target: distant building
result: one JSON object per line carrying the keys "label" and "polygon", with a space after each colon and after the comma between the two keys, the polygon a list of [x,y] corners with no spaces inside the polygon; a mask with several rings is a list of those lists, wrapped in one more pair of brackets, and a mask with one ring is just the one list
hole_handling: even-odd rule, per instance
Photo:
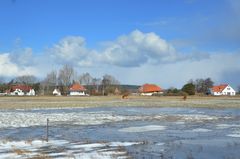
{"label": "distant building", "polygon": [[14,85],[16,86],[12,86],[10,90],[8,92],[9,95],[13,95],[22,96],[26,95],[29,96],[35,96],[35,91],[36,90],[32,89],[32,87],[25,85]]}
{"label": "distant building", "polygon": [[53,95],[57,96],[61,96],[61,91],[59,89],[55,88],[53,92]]}
{"label": "distant building", "polygon": [[85,87],[77,83],[73,84],[69,89],[69,95],[72,96],[85,96],[89,94],[86,94],[86,90]]}
{"label": "distant building", "polygon": [[236,94],[236,92],[230,85],[226,84],[220,84],[222,85],[214,86],[210,89],[211,94],[217,96],[226,95],[231,96],[235,96]]}
{"label": "distant building", "polygon": [[154,94],[161,94],[163,93],[163,89],[160,87],[154,84],[146,84],[142,85],[139,89],[139,91],[140,95],[151,96]]}
{"label": "distant building", "polygon": [[116,95],[120,95],[121,93],[121,91],[117,88],[115,88],[114,93]]}

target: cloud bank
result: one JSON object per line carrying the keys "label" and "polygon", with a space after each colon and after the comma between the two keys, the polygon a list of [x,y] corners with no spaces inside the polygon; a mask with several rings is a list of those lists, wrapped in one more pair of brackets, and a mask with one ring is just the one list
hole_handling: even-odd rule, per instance
{"label": "cloud bank", "polygon": [[155,65],[170,63],[175,63],[180,61],[189,60],[197,60],[208,57],[204,54],[184,54],[177,52],[173,46],[165,40],[160,37],[154,33],[144,33],[138,30],[135,30],[129,34],[120,36],[116,40],[108,42],[104,42],[106,43],[103,49],[99,50],[87,49],[85,39],[82,37],[77,36],[77,37],[72,36],[66,37],[62,39],[56,44],[52,48],[48,49],[48,53],[59,63],[71,63],[75,65],[86,67],[90,66],[103,65],[112,65],[122,67],[137,67],[148,64]]}
{"label": "cloud bank", "polygon": [[113,41],[103,42],[106,44],[100,49],[96,49],[88,48],[86,41],[83,37],[77,36],[68,36],[61,39],[57,43],[43,51],[41,55],[34,54],[31,48],[24,48],[11,51],[8,53],[0,53],[0,76],[16,76],[26,74],[31,74],[42,77],[44,76],[54,68],[56,69],[67,63],[72,65],[77,71],[80,70],[80,73],[88,71],[95,76],[101,76],[106,73],[112,74],[123,83],[130,84],[155,83],[165,87],[175,86],[176,87],[180,87],[191,78],[200,78],[211,77],[217,82],[224,82],[223,74],[230,75],[226,72],[233,70],[240,71],[240,65],[237,59],[240,59],[240,52],[238,51],[229,53],[223,52],[201,52],[201,51],[190,53],[179,52],[172,44],[155,33],[144,33],[138,30],[135,30],[128,34],[120,36]]}

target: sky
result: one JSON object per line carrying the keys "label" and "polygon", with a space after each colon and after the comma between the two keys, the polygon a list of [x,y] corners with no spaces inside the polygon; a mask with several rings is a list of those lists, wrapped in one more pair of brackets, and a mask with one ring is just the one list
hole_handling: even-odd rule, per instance
{"label": "sky", "polygon": [[210,77],[217,84],[228,83],[235,88],[240,85],[240,0],[234,0],[121,0],[32,0],[0,0],[0,77],[7,78],[24,75],[34,75],[41,79],[53,70],[57,70],[65,64],[72,65],[79,75],[88,71],[92,76],[100,78],[105,74],[111,74],[123,84],[135,84],[154,83],[164,88],[175,87],[180,88],[191,79],[204,78]]}

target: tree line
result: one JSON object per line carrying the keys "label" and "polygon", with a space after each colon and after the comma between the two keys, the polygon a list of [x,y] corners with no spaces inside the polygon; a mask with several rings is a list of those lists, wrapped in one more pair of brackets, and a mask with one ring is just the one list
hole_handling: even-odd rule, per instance
{"label": "tree line", "polygon": [[208,78],[204,79],[200,78],[195,80],[192,79],[187,82],[181,89],[173,88],[168,89],[165,93],[167,94],[165,95],[195,95],[196,93],[199,94],[206,94],[206,95],[210,94],[210,88],[213,87],[214,82],[213,82],[211,78]]}
{"label": "tree line", "polygon": [[[32,75],[25,75],[19,76],[14,78],[8,82],[5,81],[3,77],[0,77],[0,92],[4,92],[9,89],[13,85],[19,84],[23,84],[31,86],[35,90],[37,94],[42,95],[52,95],[53,89],[58,88],[64,96],[66,95],[70,86],[75,83],[78,83],[85,86],[87,89],[87,93],[93,95],[97,95],[120,94],[124,94],[129,93],[129,90],[120,86],[120,83],[114,76],[106,74],[101,78],[97,78],[92,76],[87,72],[79,75],[78,74],[71,65],[64,65],[58,71],[54,70],[50,72],[45,76],[43,80],[40,80],[36,77]],[[192,79],[187,82],[181,89],[178,89],[173,87],[165,90],[164,95],[186,95],[205,94],[209,94],[210,89],[214,83],[211,78],[199,78],[194,80]],[[240,93],[240,85],[238,88],[238,93]]]}
{"label": "tree line", "polygon": [[45,76],[43,80],[38,80],[35,76],[31,75],[25,75],[19,76],[14,78],[8,82],[4,81],[4,79],[0,77],[0,92],[3,92],[10,88],[12,85],[21,84],[28,85],[32,87],[37,93],[37,94],[44,95],[51,95],[54,89],[57,88],[62,92],[62,94],[66,95],[70,86],[75,83],[78,83],[85,86],[86,87],[89,94],[100,95],[114,94],[117,87],[118,89],[120,84],[120,83],[114,76],[106,74],[101,78],[92,77],[89,73],[84,73],[80,75],[77,74],[77,73],[71,65],[64,65],[63,67],[58,70],[59,71],[54,70],[50,72]]}

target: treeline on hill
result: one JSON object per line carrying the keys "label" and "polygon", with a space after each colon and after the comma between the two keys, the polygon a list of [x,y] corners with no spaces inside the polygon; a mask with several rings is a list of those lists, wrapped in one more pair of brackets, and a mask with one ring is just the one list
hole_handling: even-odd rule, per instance
{"label": "treeline on hill", "polygon": [[93,77],[88,73],[84,73],[78,76],[76,72],[71,65],[64,65],[62,68],[57,71],[53,71],[49,72],[43,80],[38,80],[35,76],[31,75],[25,75],[19,76],[15,78],[8,82],[4,81],[3,78],[0,78],[0,92],[2,93],[10,89],[12,85],[22,84],[30,86],[35,90],[36,94],[41,95],[52,95],[53,89],[57,88],[60,90],[63,95],[67,95],[70,86],[75,83],[79,83],[84,86],[87,90],[86,94],[87,93],[91,95],[101,95],[118,94],[118,95],[122,94],[126,94],[137,91],[137,90],[139,86],[120,85],[120,83],[116,78],[112,76],[107,74],[105,75],[101,78],[97,78]]}

